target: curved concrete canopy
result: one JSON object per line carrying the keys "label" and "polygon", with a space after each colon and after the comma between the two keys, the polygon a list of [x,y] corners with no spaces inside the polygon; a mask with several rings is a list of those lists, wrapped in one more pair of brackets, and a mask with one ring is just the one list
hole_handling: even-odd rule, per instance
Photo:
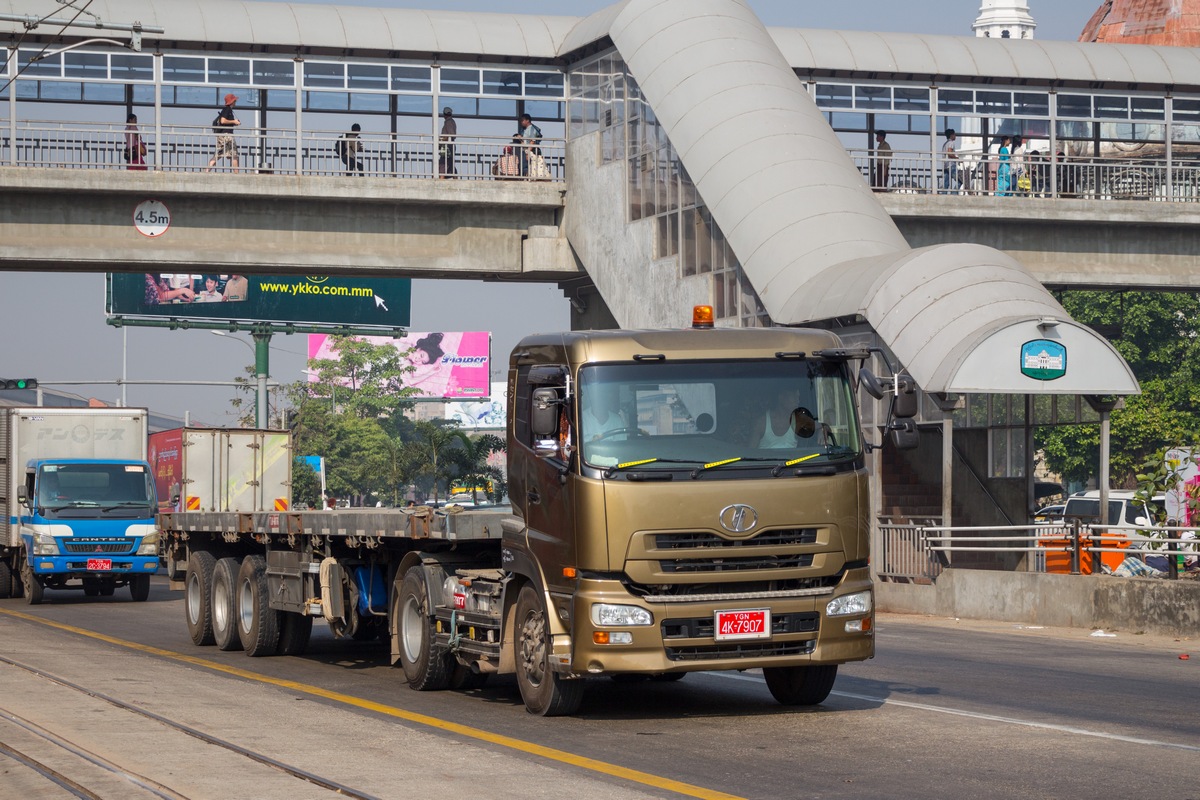
{"label": "curved concrete canopy", "polygon": [[[779,324],[797,324],[849,315],[862,315],[927,392],[983,391],[1025,393],[1131,393],[1139,390],[1127,365],[1105,340],[1070,320],[1063,308],[1021,264],[998,250],[974,245],[948,245],[912,251],[879,203],[765,29],[745,3],[738,0],[627,0],[613,21],[610,35],[704,198],[772,319]],[[1055,320],[1072,348],[1070,380],[1041,381],[1022,375],[980,387],[974,384],[988,375],[965,367],[1001,357],[1002,331],[1025,336],[1046,320]]]}

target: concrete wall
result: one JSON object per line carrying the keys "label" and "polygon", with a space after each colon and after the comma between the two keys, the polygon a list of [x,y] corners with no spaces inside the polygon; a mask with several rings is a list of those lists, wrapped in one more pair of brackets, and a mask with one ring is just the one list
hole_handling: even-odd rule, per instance
{"label": "concrete wall", "polygon": [[877,608],[882,611],[1041,625],[1187,637],[1200,636],[1200,580],[1191,579],[1129,578],[950,569],[943,572],[932,585],[876,583]]}

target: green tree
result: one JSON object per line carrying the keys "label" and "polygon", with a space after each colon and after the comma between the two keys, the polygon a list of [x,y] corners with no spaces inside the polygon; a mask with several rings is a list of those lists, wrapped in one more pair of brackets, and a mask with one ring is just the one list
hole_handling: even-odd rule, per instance
{"label": "green tree", "polygon": [[492,453],[505,453],[505,441],[494,435],[486,434],[473,437],[464,431],[458,430],[458,447],[454,450],[457,463],[458,480],[469,482],[472,488],[472,500],[478,502],[476,486],[491,482],[494,488],[490,500],[498,503],[503,495],[504,472],[498,468],[489,465],[488,460]]}
{"label": "green tree", "polygon": [[365,419],[391,418],[412,405],[408,399],[417,393],[417,389],[403,385],[405,377],[416,369],[404,360],[403,353],[390,344],[377,345],[357,337],[335,336],[331,349],[338,354],[338,358],[324,359],[310,359],[309,366],[317,379],[307,385],[309,398],[322,398],[346,414]]}
{"label": "green tree", "polygon": [[[1187,444],[1200,444],[1200,300],[1195,294],[1178,292],[1113,292],[1068,291],[1058,297],[1072,317],[1083,324],[1114,333],[1109,340],[1130,365],[1141,386],[1142,394],[1125,399],[1124,407],[1113,412],[1111,419],[1111,485],[1120,488],[1135,488],[1138,472],[1161,449],[1181,441]],[[1098,424],[1041,428],[1037,434],[1048,468],[1069,481],[1083,481],[1094,474],[1099,461],[1099,428]]]}
{"label": "green tree", "polygon": [[438,501],[440,489],[447,486],[458,474],[460,462],[456,452],[462,448],[462,432],[457,429],[455,423],[444,420],[436,421],[419,421],[414,424],[414,438],[408,444],[408,453],[412,461],[414,476],[423,476],[432,479],[434,501]]}

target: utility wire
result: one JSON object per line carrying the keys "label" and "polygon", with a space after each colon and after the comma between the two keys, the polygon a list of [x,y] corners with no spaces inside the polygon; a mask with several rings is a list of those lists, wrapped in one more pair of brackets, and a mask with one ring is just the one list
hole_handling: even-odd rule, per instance
{"label": "utility wire", "polygon": [[[78,9],[74,17],[64,24],[57,34],[52,35],[48,41],[37,54],[26,62],[25,66],[19,69],[16,74],[0,87],[0,94],[8,89],[14,81],[24,73],[34,61],[45,53],[48,48],[58,39],[60,39],[67,29],[84,13],[94,0],[86,0],[85,4]],[[43,21],[51,17],[48,13],[32,25],[28,25],[6,59],[5,68],[7,72],[10,61],[18,55],[20,45],[34,28]],[[72,4],[66,3],[68,7],[74,8]]]}

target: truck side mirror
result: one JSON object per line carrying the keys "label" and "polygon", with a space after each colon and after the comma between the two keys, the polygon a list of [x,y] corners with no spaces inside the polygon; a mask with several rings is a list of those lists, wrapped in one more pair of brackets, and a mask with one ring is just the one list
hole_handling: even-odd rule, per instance
{"label": "truck side mirror", "polygon": [[17,488],[17,497],[18,503],[25,506],[29,506],[29,500],[25,486],[22,485]]}
{"label": "truck side mirror", "polygon": [[532,406],[530,419],[531,429],[536,438],[545,438],[554,436],[558,433],[559,415],[559,396],[556,388],[542,387],[532,390]]}
{"label": "truck side mirror", "polygon": [[909,419],[903,419],[894,421],[890,429],[893,445],[900,450],[916,449],[919,445],[920,437],[915,421]]}
{"label": "truck side mirror", "polygon": [[916,393],[916,384],[912,376],[905,372],[901,372],[895,377],[896,383],[896,389],[894,411],[894,417],[901,419],[909,419],[917,415],[919,408],[918,397]]}

